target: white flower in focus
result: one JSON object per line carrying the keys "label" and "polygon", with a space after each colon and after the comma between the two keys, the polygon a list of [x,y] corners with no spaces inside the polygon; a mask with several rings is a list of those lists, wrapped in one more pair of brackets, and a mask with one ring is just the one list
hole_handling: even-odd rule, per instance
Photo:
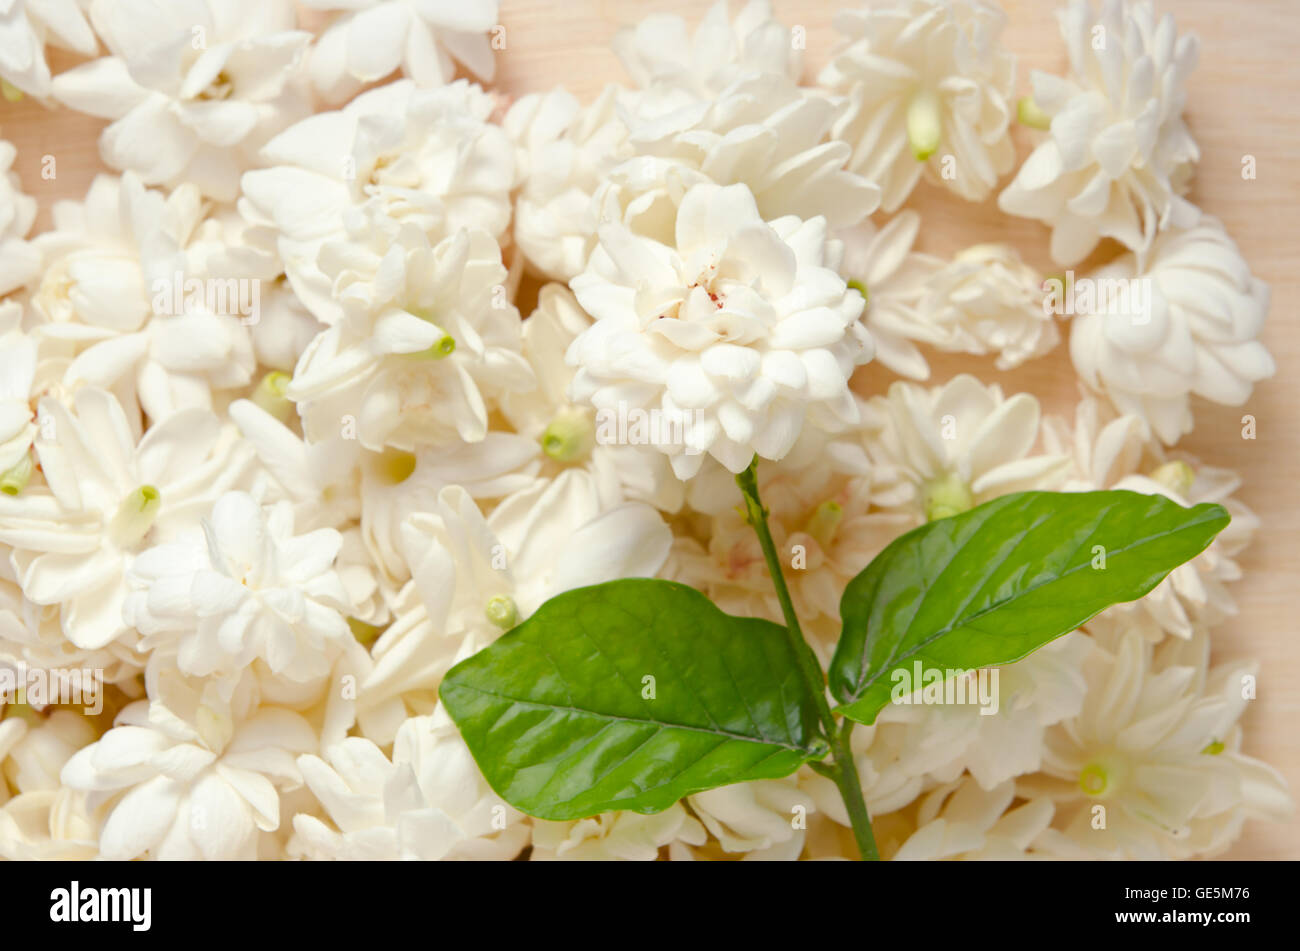
{"label": "white flower in focus", "polygon": [[998,370],[1010,370],[1053,349],[1061,338],[1054,321],[1044,308],[1045,295],[1042,276],[1023,262],[1018,253],[1008,245],[980,244],[960,251],[927,281],[927,293],[916,309],[938,338],[932,344],[939,350],[979,355],[996,354]]}
{"label": "white flower in focus", "polygon": [[833,22],[848,42],[819,76],[819,84],[849,101],[835,125],[834,136],[853,146],[849,168],[882,187],[882,209],[893,213],[907,198],[924,172],[928,180],[970,201],[983,201],[1014,163],[1014,149],[1008,134],[1016,59],[997,42],[1007,17],[1000,10],[977,0],[899,0],[890,4],[840,12]]}
{"label": "white flower in focus", "polygon": [[[42,253],[44,270],[31,295],[32,308],[42,320],[32,328],[35,335],[70,349],[75,356],[63,372],[62,385],[69,389],[90,386],[113,390],[130,410],[138,399],[141,409],[156,422],[183,409],[212,409],[214,391],[248,385],[255,363],[246,325],[236,312],[239,293],[209,291],[187,258],[186,247],[205,211],[198,189],[186,184],[167,195],[148,189],[130,172],[119,179],[106,175],[96,176],[83,202],[59,201],[54,208],[55,228],[31,242]],[[198,280],[203,293],[194,293],[190,280]]]}
{"label": "white flower in focus", "polygon": [[666,89],[683,92],[701,100],[712,99],[743,73],[779,74],[797,83],[802,73],[803,49],[792,40],[791,31],[774,18],[769,0],[748,0],[733,21],[728,16],[728,0],[718,0],[707,12],[692,36],[683,17],[669,14],[652,14],[641,19],[635,27],[624,27],[614,35],[611,46],[636,85],[643,89]]}
{"label": "white flower in focus", "polygon": [[461,231],[434,245],[417,226],[385,217],[352,216],[350,240],[325,243],[320,256],[322,270],[333,278],[334,294],[343,307],[343,319],[322,331],[303,352],[285,395],[299,405],[307,438],[322,441],[340,435],[341,419],[353,420],[351,434],[343,433],[375,453],[390,447],[410,453],[420,446],[483,441],[488,432],[488,395],[533,387],[532,372],[520,352],[520,317],[505,295],[506,272],[495,240],[483,230]]}
{"label": "white flower in focus", "polygon": [[1204,218],[1194,229],[1162,231],[1146,255],[1127,254],[1089,275],[1097,291],[1092,305],[1073,318],[1069,350],[1077,373],[1089,386],[1107,396],[1120,412],[1144,417],[1162,441],[1170,445],[1192,429],[1191,394],[1225,405],[1240,406],[1250,397],[1254,384],[1273,375],[1275,363],[1259,337],[1270,305],[1269,285],[1252,274],[1233,241],[1216,221]]}
{"label": "white flower in focus", "polygon": [[341,103],[359,91],[364,84],[383,79],[398,69],[421,87],[439,86],[452,80],[458,62],[483,81],[490,82],[495,75],[494,49],[495,31],[504,29],[498,25],[498,0],[303,0],[303,5],[314,10],[338,12],[318,38],[307,63],[315,91],[329,104]]}
{"label": "white flower in focus", "polygon": [[66,2],[50,2],[46,0],[12,0],[0,9],[0,86],[4,99],[14,101],[24,93],[43,100],[50,95],[51,75],[45,52],[47,43],[89,57],[98,50],[98,43],[84,12],[88,0],[70,0]]}
{"label": "white flower in focus", "polygon": [[616,109],[620,89],[608,84],[593,104],[584,107],[565,88],[522,96],[513,104],[501,122],[517,147],[517,162],[521,184],[514,208],[514,239],[532,267],[549,279],[567,282],[583,270],[595,244],[598,209],[593,198],[610,171],[632,152],[627,142],[628,130]]}
{"label": "white flower in focus", "polygon": [[878,229],[870,220],[854,228],[840,229],[835,236],[844,244],[844,255],[840,270],[852,288],[862,294],[867,303],[863,320],[875,345],[875,359],[900,375],[918,380],[928,380],[930,369],[916,342],[935,344],[941,339],[940,331],[925,320],[919,306],[931,280],[944,265],[940,258],[912,251],[921,223],[920,215],[909,209],[900,212]]}
{"label": "white flower in focus", "polygon": [[[1285,819],[1294,808],[1283,778],[1272,768],[1241,753],[1238,720],[1247,706],[1245,679],[1255,677],[1256,665],[1232,662],[1207,671],[1209,639],[1171,640],[1155,649],[1137,632],[1122,632],[1111,649],[1096,649],[1083,669],[1089,685],[1082,712],[1048,731],[1043,778],[1025,778],[1024,785],[1029,794],[1049,795],[1058,802],[1058,832],[1046,833],[1038,844],[1043,850],[1072,857],[1095,856],[1153,859],[1215,855],[1233,842],[1246,818]],[[1095,804],[1106,807],[1106,828],[1097,829],[1092,819]]]}
{"label": "white flower in focus", "polygon": [[31,281],[40,268],[40,255],[25,239],[33,224],[37,213],[37,205],[34,198],[23,193],[17,173],[12,171],[17,149],[10,143],[0,139],[0,296]]}
{"label": "white flower in focus", "polygon": [[895,468],[912,490],[887,505],[912,513],[919,522],[955,515],[1004,494],[1035,489],[1053,489],[1068,475],[1070,459],[1063,454],[1034,452],[1040,432],[1040,409],[1035,397],[1022,392],[1007,399],[996,384],[986,386],[970,375],[962,375],[933,390],[902,382],[892,384],[887,397],[874,397],[868,404],[869,421],[866,448],[873,465]]}
{"label": "white flower in focus", "polygon": [[347,592],[333,566],[343,540],[332,528],[294,536],[292,506],[286,501],[265,508],[245,492],[231,492],[219,497],[200,528],[173,542],[146,549],[134,561],[127,577],[133,589],[124,605],[124,619],[141,632],[140,650],[174,649],[179,670],[197,676],[234,675],[257,659],[265,661],[272,673],[294,681],[312,680],[325,674],[351,634],[345,619],[349,607]]}
{"label": "white flower in focus", "polygon": [[463,230],[482,229],[501,240],[511,219],[511,191],[515,185],[515,149],[502,128],[487,121],[497,104],[493,96],[462,79],[439,89],[419,90],[411,81],[398,81],[364,93],[340,111],[315,114],[285,130],[265,146],[262,155],[269,168],[251,170],[242,178],[241,210],[256,226],[274,228],[285,272],[298,298],[322,323],[333,324],[341,319],[341,307],[331,294],[332,282],[317,267],[317,256],[324,242],[346,238],[345,211],[372,201],[371,217],[411,218],[434,242]]}
{"label": "white flower in focus", "polygon": [[294,30],[294,4],[282,0],[171,0],[162,6],[149,0],[92,0],[91,13],[97,31],[112,55],[61,73],[53,82],[53,94],[64,105],[112,121],[101,137],[101,156],[110,167],[136,172],[146,184],[172,187],[188,182],[217,201],[232,201],[237,197],[240,173],[257,164],[257,150],[272,136],[308,111],[308,101],[294,88],[293,77],[311,34]]}
{"label": "white flower in focus", "polygon": [[1199,151],[1182,117],[1186,96],[1185,84],[1198,59],[1198,42],[1196,36],[1177,37],[1172,13],[1157,20],[1151,3],[1104,0],[1099,14],[1094,13],[1089,0],[1074,0],[1057,15],[1071,64],[1067,78],[1034,71],[1031,121],[1045,129],[1050,120],[1050,134],[1023,163],[1014,180],[998,197],[999,208],[1010,214],[1039,219],[1051,227],[1051,256],[1065,266],[1084,259],[1103,237],[1112,237],[1136,252],[1147,248],[1160,229],[1194,224],[1198,213],[1180,196],[1186,192]]}
{"label": "white flower in focus", "polygon": [[315,750],[319,740],[306,719],[286,709],[254,706],[246,690],[238,691],[231,701],[224,701],[213,688],[155,681],[149,685],[151,700],[134,703],[118,714],[117,725],[96,742],[76,753],[62,769],[63,786],[86,792],[92,809],[104,808],[106,816],[98,835],[100,856],[113,861],[147,857],[163,860],[248,860],[256,857],[259,833],[276,830],[281,823],[279,788],[290,789],[302,784],[295,757]]}
{"label": "white flower in focus", "polygon": [[76,394],[75,416],[59,402],[45,397],[40,404],[41,431],[34,445],[45,485],[30,485],[16,497],[0,494],[0,541],[14,547],[10,557],[24,595],[38,605],[60,605],[64,634],[78,648],[96,651],[132,631],[122,618],[127,570],[138,552],[152,543],[169,540],[193,524],[221,492],[236,485],[246,472],[252,454],[239,443],[232,427],[222,425],[215,416],[198,410],[183,411],[150,428],[137,446],[119,402],[103,391],[87,388]]}
{"label": "white flower in focus", "polygon": [[856,423],[859,409],[846,383],[855,368],[871,358],[871,341],[858,319],[864,302],[836,273],[839,246],[827,242],[825,219],[801,220],[791,216],[764,223],[750,191],[743,186],[699,185],[686,194],[677,213],[673,247],[634,234],[623,224],[606,224],[587,270],[571,283],[578,300],[597,321],[571,344],[567,359],[578,368],[571,390],[576,401],[590,402],[599,411],[654,410],[678,424],[679,442],[668,425],[651,435],[652,445],[669,455],[679,478],[697,473],[706,451],[734,473],[746,469],[754,454],[779,460],[793,445],[805,425],[828,430]]}
{"label": "white flower in focus", "polygon": [[322,758],[310,754],[297,761],[305,781],[328,814],[329,824],[307,813],[294,816],[295,835],[288,852],[312,859],[349,860],[412,860],[433,861],[450,859],[507,860],[514,858],[528,842],[528,820],[499,799],[487,785],[453,723],[440,708],[433,716],[414,717],[404,722],[396,734],[391,761],[371,740],[352,736],[325,750]]}

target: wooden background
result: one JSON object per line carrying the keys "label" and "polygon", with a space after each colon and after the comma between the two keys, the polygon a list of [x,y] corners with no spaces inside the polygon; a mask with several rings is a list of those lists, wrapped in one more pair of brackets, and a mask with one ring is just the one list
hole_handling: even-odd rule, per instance
{"label": "wooden background", "polygon": [[[1200,65],[1190,81],[1188,118],[1203,153],[1190,200],[1222,220],[1254,271],[1272,286],[1272,309],[1264,337],[1278,364],[1277,376],[1258,387],[1247,406],[1232,409],[1195,402],[1196,430],[1179,445],[1208,463],[1239,470],[1247,481],[1240,495],[1263,519],[1257,543],[1240,559],[1247,575],[1233,588],[1241,613],[1215,631],[1215,659],[1252,655],[1261,661],[1259,696],[1246,717],[1246,750],[1283,770],[1294,793],[1300,793],[1300,624],[1300,509],[1296,489],[1300,473],[1296,416],[1300,385],[1295,376],[1300,350],[1295,304],[1300,288],[1300,77],[1300,4],[1294,0],[1159,0],[1157,10],[1174,12],[1181,32],[1194,31],[1202,38]],[[506,28],[506,49],[499,53],[496,89],[515,96],[561,84],[588,103],[606,82],[625,79],[609,45],[614,31],[653,11],[677,12],[694,24],[708,7],[696,0],[502,0],[501,22]],[[16,143],[23,187],[42,207],[36,230],[48,227],[50,205],[58,198],[81,197],[96,172],[103,169],[96,145],[102,121],[24,100],[14,105],[0,100],[0,136]],[[992,201],[978,206],[938,193],[923,182],[909,201],[927,221],[919,248],[944,255],[976,241],[1008,241],[1045,272],[1058,270],[1046,256],[1047,230],[1040,224],[1002,216]],[[1075,379],[1064,344],[1049,356],[1010,373],[997,372],[990,361],[968,357],[931,359],[937,381],[966,369],[1011,391],[1036,393],[1048,410],[1068,411],[1077,397]],[[1067,60],[1054,22],[1052,0],[1002,0],[1010,18],[1003,43],[1019,57],[1018,93],[1027,93],[1032,68],[1061,72]],[[813,78],[836,44],[830,16],[849,0],[773,0],[778,19],[807,30],[805,78]],[[1284,826],[1252,822],[1229,858],[1300,858],[1299,818]],[[1240,417],[1247,412],[1256,418],[1258,439],[1242,440]],[[57,177],[43,181],[40,172],[43,155],[56,157]],[[1244,155],[1255,156],[1257,178],[1246,181],[1240,172]],[[1021,159],[1028,153],[1029,137],[1015,130]],[[75,61],[55,53],[52,64],[56,72]],[[881,389],[891,377],[881,370]]]}

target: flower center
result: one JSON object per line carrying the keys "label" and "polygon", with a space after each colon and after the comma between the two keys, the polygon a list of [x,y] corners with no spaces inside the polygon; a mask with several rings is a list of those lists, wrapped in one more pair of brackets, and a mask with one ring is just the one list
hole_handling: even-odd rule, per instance
{"label": "flower center", "polygon": [[1090,763],[1081,770],[1078,781],[1080,789],[1088,796],[1096,798],[1105,796],[1112,788],[1114,778],[1104,764],[1096,763]]}
{"label": "flower center", "polygon": [[558,412],[545,429],[541,438],[542,450],[548,457],[558,462],[567,463],[578,461],[588,457],[595,445],[595,429],[591,415],[587,410],[577,407],[566,407]]}
{"label": "flower center", "polygon": [[803,529],[805,533],[815,539],[824,551],[830,547],[843,516],[843,510],[841,505],[833,499],[827,499],[819,504],[808,518]]}
{"label": "flower center", "polygon": [[846,282],[849,289],[858,291],[863,298],[865,303],[870,304],[870,296],[866,283],[856,279],[851,279]]}
{"label": "flower center", "polygon": [[913,95],[908,106],[906,120],[908,140],[914,157],[919,161],[924,161],[931,157],[938,148],[942,138],[941,102],[936,93],[928,88],[920,88]]}
{"label": "flower center", "polygon": [[1017,118],[1022,125],[1039,130],[1049,130],[1051,123],[1051,117],[1044,112],[1030,96],[1024,96],[1017,102]]}
{"label": "flower center", "polygon": [[0,474],[0,491],[7,495],[16,496],[26,487],[33,470],[33,464],[30,452],[26,452],[17,463]]}
{"label": "flower center", "polygon": [[416,467],[417,461],[414,454],[395,449],[386,449],[380,455],[377,465],[378,473],[391,485],[396,485],[401,483],[411,476]]}
{"label": "flower center", "polygon": [[198,99],[206,101],[223,101],[229,99],[234,93],[234,84],[232,79],[225,71],[221,71],[209,85],[198,94]]}
{"label": "flower center", "polygon": [[109,535],[119,547],[130,548],[136,545],[147,535],[157,516],[161,503],[160,493],[157,488],[151,485],[142,485],[124,498],[109,527]]}
{"label": "flower center", "polygon": [[1192,487],[1195,480],[1195,472],[1189,464],[1179,459],[1162,464],[1150,473],[1150,478],[1176,494],[1185,497]]}
{"label": "flower center", "polygon": [[485,608],[485,615],[492,624],[502,630],[507,631],[516,626],[519,620],[517,607],[513,599],[507,596],[501,595],[490,598]]}
{"label": "flower center", "polygon": [[293,403],[286,397],[287,389],[292,379],[291,375],[278,371],[271,371],[262,378],[252,395],[252,402],[280,421],[287,422],[293,411]]}
{"label": "flower center", "polygon": [[952,516],[968,510],[974,506],[974,499],[969,487],[954,473],[947,473],[925,484],[922,490],[922,500],[927,521],[932,521]]}

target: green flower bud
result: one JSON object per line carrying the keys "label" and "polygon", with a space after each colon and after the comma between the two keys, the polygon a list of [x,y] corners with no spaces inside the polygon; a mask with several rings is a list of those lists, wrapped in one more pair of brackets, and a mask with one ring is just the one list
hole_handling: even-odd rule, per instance
{"label": "green flower bud", "polygon": [[31,453],[27,452],[11,467],[0,474],[0,492],[12,496],[20,494],[26,486],[34,469]]}
{"label": "green flower bud", "polygon": [[123,500],[109,527],[109,534],[120,547],[130,548],[142,541],[154,523],[161,505],[161,498],[158,489],[151,485],[143,485],[126,496]]}
{"label": "green flower bud", "polygon": [[935,92],[928,88],[922,88],[914,94],[907,109],[906,120],[908,140],[914,157],[919,161],[925,161],[936,152],[941,142],[942,136],[941,102]]}
{"label": "green flower bud", "polygon": [[509,596],[495,596],[488,601],[485,610],[485,614],[488,620],[503,631],[507,631],[516,626],[519,621],[518,611],[515,602]]}
{"label": "green flower bud", "polygon": [[595,430],[591,416],[586,410],[570,407],[560,411],[552,420],[541,437],[542,450],[549,457],[558,462],[567,463],[586,458],[595,446]]}
{"label": "green flower bud", "polygon": [[969,487],[955,474],[948,473],[927,483],[922,489],[922,500],[927,520],[932,521],[952,516],[971,509],[974,505],[974,499]]}
{"label": "green flower bud", "polygon": [[1024,96],[1017,103],[1017,118],[1021,125],[1041,130],[1049,130],[1051,123],[1051,117],[1044,113],[1030,96]]}

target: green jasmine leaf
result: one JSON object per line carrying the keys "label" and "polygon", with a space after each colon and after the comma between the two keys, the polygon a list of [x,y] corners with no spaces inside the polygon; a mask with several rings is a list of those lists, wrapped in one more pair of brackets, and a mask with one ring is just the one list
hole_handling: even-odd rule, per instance
{"label": "green jasmine leaf", "polygon": [[890,699],[893,671],[915,668],[953,672],[1011,663],[1075,628],[1112,604],[1135,600],[1154,588],[1171,570],[1202,552],[1230,520],[1223,507],[1206,503],[1187,509],[1164,497],[1120,491],[1082,493],[1025,492],[1003,496],[958,515],[931,522],[895,540],[847,586],[841,604],[843,631],[828,672],[831,690],[844,716],[869,725]]}
{"label": "green jasmine leaf", "polygon": [[829,745],[818,735],[816,708],[802,683],[784,628],[769,621],[728,616],[692,587],[660,580],[630,578],[558,594],[494,644],[452,668],[444,680],[439,694],[488,782],[503,799],[527,814],[549,820],[571,820],[615,809],[649,813],[662,811],[689,794],[732,783],[788,775],[806,761],[825,757]]}

